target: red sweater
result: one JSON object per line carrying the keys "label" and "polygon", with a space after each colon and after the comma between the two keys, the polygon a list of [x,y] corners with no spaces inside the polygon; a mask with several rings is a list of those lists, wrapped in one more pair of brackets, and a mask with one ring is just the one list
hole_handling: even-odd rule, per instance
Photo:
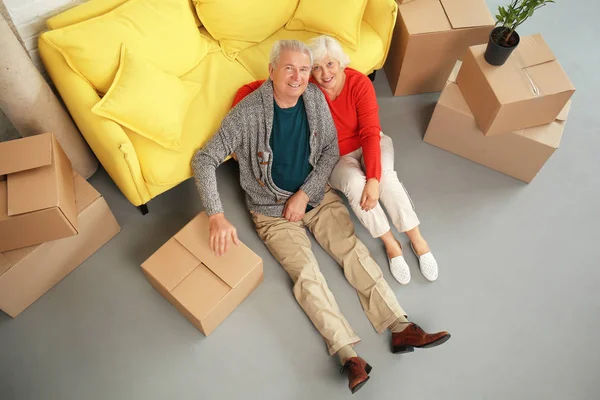
{"label": "red sweater", "polygon": [[[380,128],[377,102],[374,87],[367,76],[351,68],[345,68],[346,81],[340,94],[335,100],[331,101],[328,95],[323,91],[331,112],[337,130],[340,155],[345,155],[362,147],[366,171],[366,179],[375,178],[380,181],[381,173]],[[239,101],[262,85],[264,79],[242,86],[238,91],[234,99],[232,107],[236,105]]]}

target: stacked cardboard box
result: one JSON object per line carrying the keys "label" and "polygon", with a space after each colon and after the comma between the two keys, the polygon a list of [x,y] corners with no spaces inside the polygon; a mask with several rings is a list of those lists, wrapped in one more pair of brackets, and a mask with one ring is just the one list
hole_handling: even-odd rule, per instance
{"label": "stacked cardboard box", "polygon": [[528,183],[532,180],[559,146],[570,106],[570,99],[575,89],[540,35],[521,37],[521,42],[505,65],[499,67],[488,65],[482,57],[486,45],[470,47],[462,65],[457,64],[440,97],[424,138],[426,142]]}
{"label": "stacked cardboard box", "polygon": [[384,67],[386,75],[394,95],[408,95],[442,90],[449,75],[457,59],[461,59],[469,46],[488,42],[489,34],[494,26],[494,21],[484,0],[396,0],[399,4],[397,21],[393,35],[392,42]]}
{"label": "stacked cardboard box", "polygon": [[485,45],[470,47],[457,78],[457,82],[482,132],[487,135],[500,134],[514,130],[532,127],[551,123],[566,105],[575,90],[571,82],[540,34],[521,38],[521,42],[504,65],[499,67],[488,64],[484,59]]}
{"label": "stacked cardboard box", "polygon": [[72,171],[70,162],[51,133],[0,143],[0,174],[4,180],[0,182],[0,309],[12,317],[17,316],[119,232],[120,228],[104,199],[91,185]]}
{"label": "stacked cardboard box", "polygon": [[78,228],[76,213],[76,205],[73,184],[73,172],[68,158],[51,133],[0,143],[0,175],[3,179],[0,183],[0,252],[41,243],[77,234]]}
{"label": "stacked cardboard box", "polygon": [[142,270],[153,287],[181,312],[187,319],[203,333],[208,336],[263,280],[263,272],[262,259],[241,242],[236,246],[231,246],[225,255],[217,258],[209,247],[209,229],[208,218],[205,213],[200,213],[142,264]]}

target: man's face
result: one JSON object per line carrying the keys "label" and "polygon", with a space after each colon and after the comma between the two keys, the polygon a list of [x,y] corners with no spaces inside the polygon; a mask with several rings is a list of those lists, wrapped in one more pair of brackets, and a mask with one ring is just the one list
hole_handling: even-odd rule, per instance
{"label": "man's face", "polygon": [[269,66],[270,77],[273,82],[276,97],[289,101],[297,100],[304,92],[307,86],[310,76],[311,70],[310,57],[306,54],[302,52],[289,50],[285,50],[281,53],[277,66]]}

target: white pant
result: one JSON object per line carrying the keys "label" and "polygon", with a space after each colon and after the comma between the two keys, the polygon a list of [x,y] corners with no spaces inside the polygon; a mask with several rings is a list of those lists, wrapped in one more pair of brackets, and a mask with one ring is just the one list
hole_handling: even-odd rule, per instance
{"label": "white pant", "polygon": [[364,160],[362,156],[362,148],[341,157],[333,170],[329,180],[330,186],[342,192],[347,198],[351,207],[361,222],[374,238],[378,238],[390,230],[390,225],[380,203],[385,207],[394,225],[399,232],[406,232],[418,226],[420,222],[415,212],[413,203],[394,169],[394,152],[392,139],[381,132],[381,159],[380,200],[374,209],[363,211],[360,206],[361,196],[366,183],[366,177],[364,171]]}

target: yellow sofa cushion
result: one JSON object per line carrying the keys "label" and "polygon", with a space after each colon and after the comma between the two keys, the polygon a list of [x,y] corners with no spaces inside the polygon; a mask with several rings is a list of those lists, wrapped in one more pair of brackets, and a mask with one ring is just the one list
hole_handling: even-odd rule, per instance
{"label": "yellow sofa cushion", "polygon": [[262,41],[279,29],[284,26],[292,15],[299,0],[193,0],[200,21],[214,39],[218,40],[223,51],[230,59],[234,59],[236,54],[240,51]]}
{"label": "yellow sofa cushion", "polygon": [[129,0],[89,0],[65,11],[47,20],[45,25],[50,29],[57,29],[103,15],[121,5]]}
{"label": "yellow sofa cushion", "polygon": [[180,76],[194,68],[211,49],[210,43],[201,36],[196,25],[192,11],[187,0],[130,0],[104,15],[48,32],[41,37],[62,54],[70,67],[92,85],[99,93],[106,93],[114,79],[119,63],[120,48],[123,43],[144,58],[166,72]]}
{"label": "yellow sofa cushion", "polygon": [[168,149],[175,150],[180,150],[180,139],[185,118],[189,108],[190,104],[201,88],[199,84],[192,82],[184,82],[177,77],[161,70],[157,67],[138,57],[123,45],[121,53],[120,64],[114,81],[107,93],[92,109],[93,113],[112,120],[146,138]]}
{"label": "yellow sofa cushion", "polygon": [[205,57],[199,65],[187,74],[181,77],[183,81],[196,83],[201,85],[202,89],[192,101],[184,121],[180,152],[170,151],[150,140],[127,129],[125,131],[131,141],[136,152],[144,179],[149,185],[149,190],[158,193],[162,192],[157,188],[165,188],[192,177],[191,160],[196,150],[202,147],[215,133],[219,127],[223,118],[231,108],[234,96],[238,89],[243,85],[255,79],[236,61],[229,61],[222,52],[213,52]]}
{"label": "yellow sofa cushion", "polygon": [[[256,79],[266,79],[268,76],[268,65],[270,50],[274,42],[278,40],[291,39],[295,39],[300,40],[306,43],[311,39],[320,34],[307,31],[291,31],[283,28],[261,43],[239,53],[237,59],[250,73]],[[351,49],[347,44],[341,43],[344,52],[349,56],[351,61],[349,66],[357,70],[366,74],[371,73],[374,69],[381,61],[385,55],[385,45],[381,38],[370,25],[363,21],[361,26],[360,43],[356,50]]]}
{"label": "yellow sofa cushion", "polygon": [[350,47],[351,49],[356,50],[359,44],[361,25],[365,8],[367,4],[367,0],[301,0],[293,17],[287,23],[285,28],[289,30],[304,30],[328,35],[336,38]]}

